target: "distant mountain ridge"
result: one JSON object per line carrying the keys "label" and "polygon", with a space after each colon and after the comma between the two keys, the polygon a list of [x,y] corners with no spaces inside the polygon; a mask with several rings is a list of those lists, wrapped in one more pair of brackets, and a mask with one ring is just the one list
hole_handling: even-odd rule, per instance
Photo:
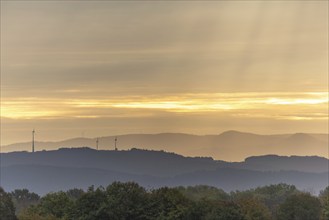
{"label": "distant mountain ridge", "polygon": [[[273,135],[261,135],[235,131],[227,131],[217,135],[194,135],[178,133],[142,134],[130,134],[117,136],[119,149],[125,150],[133,148],[139,148],[157,150],[163,150],[178,153],[187,156],[210,156],[217,159],[232,161],[241,161],[250,156],[254,156],[272,154],[286,156],[292,155],[305,156],[315,156],[328,157],[328,134],[308,134],[304,133]],[[96,138],[75,138],[56,142],[36,142],[36,150],[53,150],[65,147],[96,147]],[[30,151],[31,147],[31,142],[13,144],[1,147],[1,152],[23,151],[21,150]],[[99,149],[107,150],[114,149],[114,140],[116,136],[99,137]]]}
{"label": "distant mountain ridge", "polygon": [[86,148],[64,148],[59,150],[47,151],[41,151],[33,153],[23,152],[1,153],[1,172],[0,185],[9,191],[18,188],[27,188],[40,194],[77,187],[85,188],[91,185],[97,186],[101,185],[105,186],[114,181],[134,181],[148,188],[155,188],[163,186],[196,185],[200,184],[216,186],[227,191],[236,190],[242,190],[259,186],[278,183],[294,184],[301,189],[317,192],[328,185],[328,159],[316,156],[308,157],[301,157],[297,156],[285,157],[275,155],[255,156],[247,158],[242,162],[230,162],[215,160],[210,157],[186,157],[177,154],[161,151],[136,149],[119,151],[109,151]]}

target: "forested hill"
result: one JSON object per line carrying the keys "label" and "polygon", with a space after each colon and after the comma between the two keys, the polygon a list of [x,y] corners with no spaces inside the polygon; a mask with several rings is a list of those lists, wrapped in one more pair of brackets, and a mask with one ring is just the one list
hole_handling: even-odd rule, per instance
{"label": "forested hill", "polygon": [[163,151],[156,151],[133,149],[132,150],[118,151],[111,150],[111,151],[102,150],[98,151],[90,148],[85,147],[83,148],[64,148],[52,151],[43,151],[32,153],[26,152],[2,153],[2,166],[7,166],[25,164],[32,164],[63,167],[85,168],[86,167],[100,169],[137,174],[142,174],[158,176],[172,176],[183,173],[190,172],[202,169],[208,170],[212,170],[216,169],[218,165],[226,162],[219,162],[215,161],[211,158],[200,158],[184,157],[180,155],[172,153],[168,153]]}
{"label": "forested hill", "polygon": [[8,191],[17,188],[27,188],[35,192],[42,194],[52,191],[58,191],[76,187],[85,188],[91,185],[107,185],[114,181],[134,181],[148,188],[155,188],[163,186],[196,185],[200,184],[216,186],[228,191],[235,190],[241,190],[269,184],[282,183],[292,184],[302,189],[317,192],[328,185],[328,160],[320,157],[283,157],[271,155],[247,158],[244,162],[234,163],[214,160],[208,157],[186,157],[173,153],[166,152],[134,149],[125,151],[99,151],[88,148],[64,148],[59,150],[49,151],[42,151],[33,153],[25,152],[1,153],[1,185]]}
{"label": "forested hill", "polygon": [[303,157],[299,156],[282,156],[272,155],[256,156],[247,158],[242,162],[228,162],[216,160],[210,157],[186,157],[173,153],[161,151],[136,149],[119,151],[109,150],[96,150],[86,147],[82,148],[62,148],[58,150],[48,151],[39,151],[34,153],[26,152],[1,153],[1,167],[26,164],[66,167],[71,167],[82,168],[86,167],[109,170],[128,173],[152,175],[161,177],[172,176],[188,172],[203,170],[215,170],[218,168],[230,168],[245,169],[261,171],[270,171],[291,170],[305,172],[315,172],[319,173],[328,171],[328,164],[329,160],[325,158],[314,156],[307,156]]}

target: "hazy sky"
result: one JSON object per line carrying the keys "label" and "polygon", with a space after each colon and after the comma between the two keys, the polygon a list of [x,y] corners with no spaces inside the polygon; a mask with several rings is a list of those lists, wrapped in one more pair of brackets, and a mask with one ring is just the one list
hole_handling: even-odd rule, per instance
{"label": "hazy sky", "polygon": [[255,1],[182,1],[178,2],[170,1],[125,1],[1,1],[1,145],[31,140],[31,129],[36,128],[38,140],[56,140],[79,136],[94,137],[130,133],[180,132],[198,134],[217,134],[230,129],[260,133],[288,133],[301,132],[328,133],[328,1],[273,1],[269,2]]}

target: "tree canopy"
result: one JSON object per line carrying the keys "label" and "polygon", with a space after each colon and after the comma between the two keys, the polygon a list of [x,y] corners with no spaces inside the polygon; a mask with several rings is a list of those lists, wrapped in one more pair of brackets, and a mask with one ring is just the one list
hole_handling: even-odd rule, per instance
{"label": "tree canopy", "polygon": [[91,186],[85,191],[81,189],[72,189],[65,192],[61,191],[49,193],[42,197],[25,189],[14,191],[8,194],[0,187],[0,200],[0,220],[16,220],[15,207],[20,210],[17,214],[19,220],[98,220],[102,219],[127,220],[241,220],[328,220],[328,202],[329,188],[322,190],[318,197],[298,190],[293,185],[281,184],[265,186],[250,190],[227,193],[220,189],[209,186],[200,186],[178,187],[174,188],[164,187],[158,189],[148,190],[134,182],[115,182],[104,188]]}
{"label": "tree canopy", "polygon": [[3,220],[16,220],[15,209],[14,205],[11,198],[10,194],[6,193],[2,187],[0,187],[0,219]]}

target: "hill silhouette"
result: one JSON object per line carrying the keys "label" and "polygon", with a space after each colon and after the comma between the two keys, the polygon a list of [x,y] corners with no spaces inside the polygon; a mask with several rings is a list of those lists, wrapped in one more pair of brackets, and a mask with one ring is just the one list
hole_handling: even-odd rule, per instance
{"label": "hill silhouette", "polygon": [[[312,156],[316,155],[324,157],[328,157],[328,134],[307,134],[303,133],[274,135],[261,135],[249,133],[245,133],[236,131],[228,131],[217,135],[194,135],[178,133],[144,134],[131,134],[118,136],[118,147],[122,150],[127,150],[133,148],[140,148],[158,150],[163,150],[171,152],[175,152],[187,156],[210,156],[216,159],[231,161],[242,161],[247,157],[271,154],[288,156],[292,155],[305,156]],[[82,147],[87,146],[92,147],[96,147],[96,138],[75,138],[57,142],[36,142],[36,149],[41,150],[55,150],[64,147]],[[1,147],[2,152],[23,151],[21,150],[29,151],[31,148],[31,142],[13,144]],[[99,149],[108,150],[114,149],[114,142],[115,136],[99,137]]]}
{"label": "hill silhouette", "polygon": [[91,185],[107,185],[114,181],[134,181],[148,188],[155,188],[163,186],[196,185],[200,184],[216,186],[225,190],[242,190],[275,183],[286,183],[295,185],[301,189],[317,192],[328,184],[328,159],[319,157],[301,157],[297,156],[285,157],[274,155],[256,156],[247,158],[242,162],[230,162],[215,160],[209,157],[185,157],[177,154],[160,151],[135,149],[122,151],[99,151],[84,147],[86,148],[67,148],[51,151],[41,151],[33,153],[23,152],[1,153],[1,185],[8,191],[18,188],[27,188],[38,193],[43,194],[52,191],[64,190],[76,187],[85,188]]}

